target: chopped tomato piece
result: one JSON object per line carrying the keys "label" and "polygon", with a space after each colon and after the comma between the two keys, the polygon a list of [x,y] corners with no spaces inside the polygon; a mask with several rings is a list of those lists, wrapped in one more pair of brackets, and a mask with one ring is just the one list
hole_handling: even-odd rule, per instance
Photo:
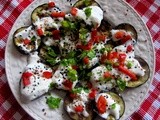
{"label": "chopped tomato piece", "polygon": [[26,46],[27,45],[31,43],[31,40],[30,40],[26,38],[26,39],[23,40],[23,42]]}
{"label": "chopped tomato piece", "polygon": [[118,58],[118,52],[109,52],[107,56],[107,59],[110,60],[117,58]]}
{"label": "chopped tomato piece", "polygon": [[72,87],[73,83],[69,80],[64,80],[64,82],[62,83],[64,86],[70,90],[72,89]]}
{"label": "chopped tomato piece", "polygon": [[115,38],[120,40],[121,38],[122,40],[125,35],[126,34],[125,31],[119,30],[121,31],[116,32],[115,34]]}
{"label": "chopped tomato piece", "polygon": [[72,65],[72,69],[77,70],[79,67],[76,65]]}
{"label": "chopped tomato piece", "polygon": [[127,52],[131,52],[133,50],[133,46],[132,45],[128,45],[127,48]]}
{"label": "chopped tomato piece", "polygon": [[40,28],[41,29],[37,29],[37,32],[39,36],[43,36],[44,34],[43,30]]}
{"label": "chopped tomato piece", "polygon": [[126,58],[126,54],[121,53],[120,55],[119,53],[119,60],[120,62],[124,62]]}
{"label": "chopped tomato piece", "polygon": [[84,109],[82,105],[78,105],[80,106],[76,106],[75,109],[76,112],[83,112]]}
{"label": "chopped tomato piece", "polygon": [[108,72],[105,72],[103,76],[105,77],[103,78],[109,78],[113,76]]}
{"label": "chopped tomato piece", "polygon": [[134,74],[136,73],[134,73],[128,69],[120,65],[118,68],[118,70],[127,75],[133,80],[137,80],[137,76]]}
{"label": "chopped tomato piece", "polygon": [[99,35],[99,40],[101,41],[105,41],[106,37],[105,35]]}
{"label": "chopped tomato piece", "polygon": [[77,12],[77,9],[73,7],[71,10],[71,14],[74,16],[76,16]]}
{"label": "chopped tomato piece", "polygon": [[52,72],[46,71],[44,72],[43,73],[43,77],[47,79],[51,78],[52,76]]}
{"label": "chopped tomato piece", "polygon": [[96,89],[92,89],[90,93],[89,92],[89,97],[90,99],[94,99],[97,93],[97,90]]}
{"label": "chopped tomato piece", "polygon": [[101,57],[101,58],[100,62],[104,64],[105,63],[107,59],[107,55],[105,54],[104,53]]}
{"label": "chopped tomato piece", "polygon": [[51,8],[55,7],[55,3],[53,2],[49,2],[48,5],[49,8]]}
{"label": "chopped tomato piece", "polygon": [[96,105],[99,113],[102,114],[105,112],[106,112],[106,108],[107,102],[104,96],[101,95],[98,100]]}
{"label": "chopped tomato piece", "polygon": [[121,40],[122,43],[126,43],[125,42],[132,39],[131,35],[128,35],[124,36]]}
{"label": "chopped tomato piece", "polygon": [[22,75],[23,85],[26,86],[32,83],[30,83],[30,78],[32,75],[32,73],[28,72],[24,72]]}
{"label": "chopped tomato piece", "polygon": [[58,30],[53,30],[52,32],[53,38],[57,40],[58,39],[60,39],[60,31]]}
{"label": "chopped tomato piece", "polygon": [[84,65],[85,64],[89,64],[89,58],[88,57],[84,57],[83,60]]}
{"label": "chopped tomato piece", "polygon": [[93,29],[91,33],[91,37],[93,40],[96,35],[97,37],[97,29]]}
{"label": "chopped tomato piece", "polygon": [[92,83],[91,82],[87,82],[87,87],[91,89],[92,87]]}
{"label": "chopped tomato piece", "polygon": [[65,17],[65,12],[53,12],[52,11],[51,16],[56,18],[61,17]]}

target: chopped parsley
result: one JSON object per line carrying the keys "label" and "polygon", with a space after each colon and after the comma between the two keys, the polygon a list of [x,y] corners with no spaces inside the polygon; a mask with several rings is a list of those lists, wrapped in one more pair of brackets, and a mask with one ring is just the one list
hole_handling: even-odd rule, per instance
{"label": "chopped parsley", "polygon": [[116,103],[114,103],[111,105],[110,106],[111,109],[115,109],[116,107]]}
{"label": "chopped parsley", "polygon": [[76,24],[74,22],[70,22],[70,21],[65,20],[61,22],[62,27],[69,30],[75,30],[76,28]]}
{"label": "chopped parsley", "polygon": [[86,13],[84,14],[88,17],[86,18],[90,17],[92,8],[88,8],[90,7],[86,8],[84,12]]}
{"label": "chopped parsley", "polygon": [[107,63],[106,67],[108,71],[111,71],[112,69],[112,65],[108,64]]}
{"label": "chopped parsley", "polygon": [[79,31],[79,37],[82,41],[84,45],[85,44],[88,42],[86,42],[88,30],[84,28],[81,28]]}
{"label": "chopped parsley", "polygon": [[72,93],[81,93],[82,89],[83,90],[87,93],[89,93],[89,89],[81,87],[77,87],[79,88],[74,88],[72,89]]}
{"label": "chopped parsley", "polygon": [[57,56],[53,49],[51,47],[47,47],[47,54],[51,56],[52,57],[56,57]]}
{"label": "chopped parsley", "polygon": [[124,90],[126,87],[126,82],[124,81],[120,78],[116,80],[118,88],[122,91],[124,91]]}
{"label": "chopped parsley", "polygon": [[34,35],[31,39],[31,42],[33,42],[37,39],[36,38]]}
{"label": "chopped parsley", "polygon": [[59,108],[59,107],[61,100],[61,99],[56,97],[50,96],[49,96],[46,101],[47,105],[48,103],[49,108],[54,109]]}
{"label": "chopped parsley", "polygon": [[77,72],[77,71],[71,68],[69,68],[67,74],[68,78],[72,81],[76,81],[78,79]]}
{"label": "chopped parsley", "polygon": [[73,58],[68,58],[70,59],[65,59],[61,60],[61,65],[65,66],[74,65],[76,64],[76,60]]}
{"label": "chopped parsley", "polygon": [[133,63],[130,61],[128,61],[126,67],[127,65],[128,70],[129,69],[133,66]]}
{"label": "chopped parsley", "polygon": [[96,55],[96,54],[94,50],[89,50],[91,51],[83,51],[80,58],[82,59],[87,56],[88,57],[91,59],[93,59]]}

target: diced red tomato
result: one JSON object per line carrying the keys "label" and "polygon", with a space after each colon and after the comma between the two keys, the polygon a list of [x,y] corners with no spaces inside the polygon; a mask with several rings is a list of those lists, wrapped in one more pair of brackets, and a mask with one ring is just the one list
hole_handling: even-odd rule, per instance
{"label": "diced red tomato", "polygon": [[128,45],[127,48],[127,52],[131,52],[133,50],[133,46],[132,45]]}
{"label": "diced red tomato", "polygon": [[46,71],[44,72],[43,73],[43,77],[47,79],[50,79],[52,76],[52,72]]}
{"label": "diced red tomato", "polygon": [[82,105],[78,105],[80,106],[76,106],[75,109],[76,112],[83,112],[84,109]]}
{"label": "diced red tomato", "polygon": [[26,38],[26,39],[23,40],[23,42],[26,46],[27,45],[31,43],[31,40],[30,40]]}
{"label": "diced red tomato", "polygon": [[89,58],[88,57],[84,57],[83,60],[84,65],[85,64],[89,64]]}
{"label": "diced red tomato", "polygon": [[124,62],[126,58],[126,54],[121,53],[120,55],[119,53],[119,58],[117,59],[121,62]]}
{"label": "diced red tomato", "polygon": [[53,2],[49,2],[48,5],[49,8],[51,8],[55,7],[55,3]]}
{"label": "diced red tomato", "polygon": [[91,33],[91,39],[94,39],[95,36],[97,36],[97,29],[93,29]]}
{"label": "diced red tomato", "polygon": [[125,42],[132,39],[131,35],[128,35],[124,36],[121,40],[122,43],[126,43]]}
{"label": "diced red tomato", "polygon": [[115,36],[115,38],[120,40],[121,38],[122,40],[126,33],[124,32],[126,31],[119,30],[121,31],[116,32],[114,36]]}
{"label": "diced red tomato", "polygon": [[62,84],[67,88],[70,90],[72,89],[73,82],[69,80],[64,80],[64,82]]}
{"label": "diced red tomato", "polygon": [[53,12],[52,11],[51,16],[56,18],[61,17],[65,17],[65,12]]}
{"label": "diced red tomato", "polygon": [[109,78],[113,76],[108,72],[105,72],[103,76],[105,77],[103,78]]}
{"label": "diced red tomato", "polygon": [[77,97],[77,94],[73,93],[70,93],[70,97],[73,99]]}
{"label": "diced red tomato", "polygon": [[105,35],[99,35],[99,40],[101,41],[105,41],[106,37]]}
{"label": "diced red tomato", "polygon": [[77,9],[73,7],[71,10],[71,14],[74,16],[76,16],[77,12]]}
{"label": "diced red tomato", "polygon": [[58,39],[60,39],[60,31],[58,30],[53,30],[52,32],[53,38],[57,40]]}
{"label": "diced red tomato", "polygon": [[97,90],[96,89],[92,89],[90,93],[89,92],[89,97],[90,99],[94,99],[97,93]]}
{"label": "diced red tomato", "polygon": [[118,70],[127,75],[132,79],[130,80],[137,80],[137,76],[134,74],[136,73],[134,73],[128,69],[120,65],[118,68]]}
{"label": "diced red tomato", "polygon": [[105,112],[106,112],[107,109],[106,108],[107,102],[104,96],[101,95],[98,100],[96,105],[99,113],[102,114]]}
{"label": "diced red tomato", "polygon": [[72,65],[72,69],[77,70],[79,67],[76,65]]}
{"label": "diced red tomato", "polygon": [[32,75],[32,73],[28,72],[24,72],[22,75],[23,85],[26,86],[32,83],[30,83],[30,78]]}
{"label": "diced red tomato", "polygon": [[43,30],[40,28],[38,30],[37,28],[37,33],[39,36],[43,36],[44,34]]}

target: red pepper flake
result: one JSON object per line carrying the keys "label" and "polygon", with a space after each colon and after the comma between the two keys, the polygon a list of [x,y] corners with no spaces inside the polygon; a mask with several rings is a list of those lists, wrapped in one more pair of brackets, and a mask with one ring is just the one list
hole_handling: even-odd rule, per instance
{"label": "red pepper flake", "polygon": [[30,83],[30,78],[32,75],[32,73],[28,72],[24,72],[22,75],[23,85],[26,86],[27,86],[32,83]]}
{"label": "red pepper flake", "polygon": [[48,5],[49,8],[51,8],[55,7],[55,3],[53,2],[49,2]]}
{"label": "red pepper flake", "polygon": [[53,78],[52,77],[52,72],[46,71],[44,72],[43,73],[43,77],[47,79]]}

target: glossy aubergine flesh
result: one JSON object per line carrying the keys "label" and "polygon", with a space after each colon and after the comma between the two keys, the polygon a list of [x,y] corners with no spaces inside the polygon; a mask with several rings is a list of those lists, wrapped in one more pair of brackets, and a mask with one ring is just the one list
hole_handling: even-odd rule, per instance
{"label": "glossy aubergine flesh", "polygon": [[[19,37],[16,37],[16,33],[17,34],[22,31],[28,28],[30,26],[24,26],[26,27],[22,27],[16,30],[13,35],[13,42],[19,52],[26,55],[38,49],[39,48],[35,48],[35,39],[34,41],[30,40],[32,41],[27,45],[26,46],[26,50],[27,48],[31,50],[29,51],[27,51],[23,50],[21,46],[18,45],[21,44],[23,41],[23,39]],[[40,46],[41,40],[40,39],[36,39],[37,45]]]}
{"label": "glossy aubergine flesh", "polygon": [[[123,113],[124,115],[125,109],[125,103],[122,97],[115,93],[111,92],[107,92],[107,94],[109,94],[115,102],[119,104],[121,109],[120,110],[120,117],[122,117]],[[99,116],[97,116],[95,120],[116,120],[114,116],[110,114],[107,119],[102,118]]]}
{"label": "glossy aubergine flesh", "polygon": [[127,32],[130,32],[133,39],[135,39],[137,41],[138,36],[137,33],[136,29],[130,24],[128,23],[122,23],[115,27],[116,30],[121,30],[119,29],[124,30]]}
{"label": "glossy aubergine flesh", "polygon": [[86,109],[89,114],[89,115],[90,116],[86,117],[80,114],[76,113],[68,113],[66,109],[67,109],[67,104],[68,106],[71,102],[72,103],[73,100],[70,96],[69,98],[69,94],[67,94],[64,100],[64,108],[68,114],[71,119],[74,120],[92,120],[93,118],[93,111],[92,107],[91,102],[86,105],[87,109]]}
{"label": "glossy aubergine flesh", "polygon": [[145,71],[145,75],[143,76],[138,76],[138,80],[136,81],[128,81],[126,85],[127,87],[132,88],[137,87],[143,84],[148,80],[150,75],[150,71],[149,66],[145,60],[138,56],[134,57],[138,60],[143,69],[147,70]]}

